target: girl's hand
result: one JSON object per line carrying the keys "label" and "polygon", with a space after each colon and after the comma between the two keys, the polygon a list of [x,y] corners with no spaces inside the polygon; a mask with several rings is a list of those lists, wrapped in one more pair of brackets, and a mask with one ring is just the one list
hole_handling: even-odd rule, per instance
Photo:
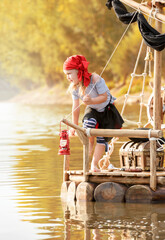
{"label": "girl's hand", "polygon": [[74,128],[70,128],[69,132],[69,136],[72,137],[76,136],[75,135],[75,129]]}
{"label": "girl's hand", "polygon": [[84,96],[83,99],[84,104],[89,105],[93,103],[92,98],[88,95],[86,96]]}

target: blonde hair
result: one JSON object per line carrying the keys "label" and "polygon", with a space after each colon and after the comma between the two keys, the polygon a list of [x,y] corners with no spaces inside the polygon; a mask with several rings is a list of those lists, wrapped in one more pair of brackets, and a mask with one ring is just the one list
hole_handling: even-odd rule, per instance
{"label": "blonde hair", "polygon": [[80,96],[86,95],[85,94],[86,86],[84,86],[83,82],[83,78],[82,81],[75,85],[71,82],[68,88],[67,92],[71,93],[72,94],[75,89],[76,91],[79,87],[79,92]]}

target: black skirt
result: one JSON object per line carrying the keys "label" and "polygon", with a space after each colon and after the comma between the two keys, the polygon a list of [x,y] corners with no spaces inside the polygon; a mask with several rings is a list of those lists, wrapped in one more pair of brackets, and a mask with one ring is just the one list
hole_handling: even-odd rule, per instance
{"label": "black skirt", "polygon": [[[109,103],[105,108],[106,109],[102,112],[99,112],[92,108],[88,106],[86,107],[83,119],[82,121],[87,120],[91,118],[95,118],[98,124],[98,128],[101,129],[119,129],[121,128],[124,121],[121,116],[117,109],[114,105]],[[110,141],[113,138],[111,137],[104,137],[106,142]]]}

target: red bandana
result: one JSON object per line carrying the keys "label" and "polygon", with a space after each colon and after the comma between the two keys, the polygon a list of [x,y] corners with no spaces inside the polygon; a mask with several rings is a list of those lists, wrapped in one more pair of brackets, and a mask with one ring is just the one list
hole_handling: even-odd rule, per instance
{"label": "red bandana", "polygon": [[68,70],[77,69],[78,71],[78,77],[79,81],[82,81],[82,76],[84,79],[84,86],[88,86],[90,82],[90,77],[92,74],[88,72],[88,66],[89,62],[87,62],[86,58],[84,56],[80,55],[74,55],[66,59],[66,61],[64,63],[63,68],[64,70]]}

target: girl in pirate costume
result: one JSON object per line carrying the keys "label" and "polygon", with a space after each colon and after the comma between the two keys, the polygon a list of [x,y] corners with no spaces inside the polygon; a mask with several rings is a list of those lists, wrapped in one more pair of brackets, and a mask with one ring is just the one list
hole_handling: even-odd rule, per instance
{"label": "girl in pirate costume", "polygon": [[[72,110],[72,119],[73,123],[78,125],[79,116],[80,110],[79,103],[79,99],[81,99],[87,107],[86,107],[83,119],[83,127],[86,128],[114,129],[118,129],[122,127],[123,122],[124,122],[118,111],[114,105],[114,102],[116,98],[111,95],[109,90],[105,83],[104,79],[97,74],[88,72],[88,65],[89,63],[84,56],[80,55],[74,55],[66,59],[63,66],[63,70],[66,75],[69,82],[70,82],[69,91],[71,92],[73,101]],[[91,164],[91,171],[100,171],[98,167],[98,162],[102,156],[105,150],[107,152],[108,142],[111,138],[103,137],[97,137],[97,140]],[[91,155],[94,144],[94,137],[90,137],[89,142],[89,151]],[[73,136],[75,135],[75,129],[71,128],[70,131],[70,135]]]}

